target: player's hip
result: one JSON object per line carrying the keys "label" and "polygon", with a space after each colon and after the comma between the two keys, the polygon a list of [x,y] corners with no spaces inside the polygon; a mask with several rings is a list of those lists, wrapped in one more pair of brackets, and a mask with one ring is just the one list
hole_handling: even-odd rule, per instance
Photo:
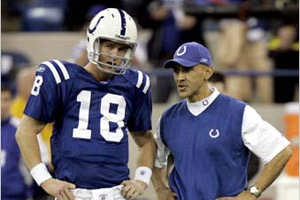
{"label": "player's hip", "polygon": [[123,187],[123,185],[119,185],[110,188],[94,189],[88,189],[78,188],[71,190],[71,191],[75,197],[76,200],[128,200],[121,195],[121,191]]}

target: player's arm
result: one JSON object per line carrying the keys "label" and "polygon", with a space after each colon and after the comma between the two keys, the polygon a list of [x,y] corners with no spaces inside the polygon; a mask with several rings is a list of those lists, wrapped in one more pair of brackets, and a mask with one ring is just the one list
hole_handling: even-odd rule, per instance
{"label": "player's arm", "polygon": [[52,178],[46,167],[42,162],[40,152],[40,150],[37,138],[37,134],[41,132],[41,131],[46,125],[46,123],[36,120],[26,115],[24,115],[17,130],[16,135],[16,140],[19,146],[21,153],[26,164],[30,170],[31,174],[37,183],[39,185],[49,194],[56,197],[60,200],[64,199],[68,199],[72,200],[75,199],[69,190],[71,188],[76,188],[73,184],[55,179]]}
{"label": "player's arm", "polygon": [[39,186],[40,186],[49,194],[56,197],[60,200],[65,199],[75,199],[69,190],[70,188],[76,188],[73,184],[55,179],[53,179],[44,163],[42,163],[40,150],[37,138],[37,134],[45,127],[46,123],[54,121],[54,117],[60,104],[59,105],[58,85],[61,81],[63,77],[57,76],[58,72],[58,64],[63,65],[60,61],[51,61],[42,62],[37,71],[34,82],[29,99],[28,99],[24,113],[25,114],[21,121],[16,134],[16,139],[25,162],[30,170],[32,176]]}
{"label": "player's arm", "polygon": [[138,162],[138,166],[135,172],[135,176],[133,180],[123,181],[122,184],[124,186],[122,190],[122,194],[125,198],[134,199],[138,196],[144,193],[144,192],[148,186],[151,179],[155,156],[156,148],[154,139],[152,134],[150,130],[152,129],[151,116],[152,118],[152,101],[150,85],[150,80],[149,76],[145,74],[140,71],[138,71],[131,73],[132,77],[130,79],[134,85],[133,110],[131,117],[127,122],[127,126],[134,140],[138,147],[139,151]]}
{"label": "player's arm", "polygon": [[41,131],[46,125],[46,123],[41,122],[34,119],[26,115],[24,115],[20,123],[16,133],[16,140],[18,144],[25,162],[28,168],[31,169],[35,166],[42,162],[41,157],[40,150],[37,138],[37,134],[41,132]]}
{"label": "player's arm", "polygon": [[134,132],[131,132],[131,134],[134,140],[137,145],[139,150],[138,163],[138,167],[143,166],[147,167],[152,170],[153,168],[156,150],[156,147],[152,132],[150,131],[138,131]]}
{"label": "player's arm", "polygon": [[151,178],[154,162],[156,149],[155,142],[152,134],[151,131],[131,131],[131,134],[134,140],[138,147],[139,151],[139,155],[137,160],[138,162],[138,166],[136,170],[134,180],[132,181],[125,181],[122,183],[124,187],[122,191],[122,195],[127,198],[133,199],[140,195],[144,193],[148,186]]}

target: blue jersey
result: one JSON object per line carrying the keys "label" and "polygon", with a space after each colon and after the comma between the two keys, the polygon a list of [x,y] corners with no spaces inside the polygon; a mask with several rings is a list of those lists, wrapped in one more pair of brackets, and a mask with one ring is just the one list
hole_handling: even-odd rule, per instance
{"label": "blue jersey", "polygon": [[162,141],[169,149],[174,158],[174,168],[170,176],[169,182],[171,188],[177,195],[179,200],[214,200],[219,197],[230,196],[235,196],[245,189],[247,184],[247,168],[249,157],[249,151],[243,144],[241,132],[243,116],[245,104],[230,97],[221,94],[200,114],[195,116],[188,110],[186,100],[182,101],[172,106],[163,114],[160,124],[160,132]]}
{"label": "blue jersey", "polygon": [[124,180],[129,179],[129,170],[127,166],[128,160],[128,131],[146,131],[151,129],[151,117],[152,107],[150,85],[149,77],[142,72],[129,69],[124,75],[116,75],[107,82],[99,82],[89,73],[83,68],[75,64],[54,60],[41,63],[37,71],[35,81],[25,110],[25,114],[45,123],[54,122],[53,133],[51,139],[52,162],[54,166],[56,178],[74,183],[79,188],[93,189],[111,187],[119,184]]}
{"label": "blue jersey", "polygon": [[23,200],[31,196],[32,191],[31,186],[32,180],[21,157],[20,151],[15,139],[15,135],[17,127],[16,119],[12,118],[8,118],[1,122],[1,200]]}

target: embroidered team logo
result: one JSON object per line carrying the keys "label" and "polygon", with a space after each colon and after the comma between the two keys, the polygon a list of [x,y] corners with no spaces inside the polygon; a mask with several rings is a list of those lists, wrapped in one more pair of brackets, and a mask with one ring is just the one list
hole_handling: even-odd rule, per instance
{"label": "embroidered team logo", "polygon": [[[176,54],[177,56],[181,56],[186,53],[186,46],[182,46],[177,50]],[[183,49],[182,50],[182,48],[183,48]]]}
{"label": "embroidered team logo", "polygon": [[99,195],[99,196],[98,200],[108,200],[107,197],[107,195],[106,194],[103,194]]}
{"label": "embroidered team logo", "polygon": [[203,106],[205,106],[209,104],[208,100],[203,100],[202,102]]}
{"label": "embroidered team logo", "polygon": [[211,129],[209,133],[209,135],[210,137],[215,139],[215,138],[219,137],[220,133],[218,129]]}

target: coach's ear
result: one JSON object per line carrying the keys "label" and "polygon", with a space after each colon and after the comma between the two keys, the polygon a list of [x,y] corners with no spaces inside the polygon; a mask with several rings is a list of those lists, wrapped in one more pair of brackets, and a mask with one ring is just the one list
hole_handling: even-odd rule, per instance
{"label": "coach's ear", "polygon": [[206,66],[205,69],[204,73],[204,77],[206,81],[210,79],[210,78],[213,74],[214,73],[213,66]]}

